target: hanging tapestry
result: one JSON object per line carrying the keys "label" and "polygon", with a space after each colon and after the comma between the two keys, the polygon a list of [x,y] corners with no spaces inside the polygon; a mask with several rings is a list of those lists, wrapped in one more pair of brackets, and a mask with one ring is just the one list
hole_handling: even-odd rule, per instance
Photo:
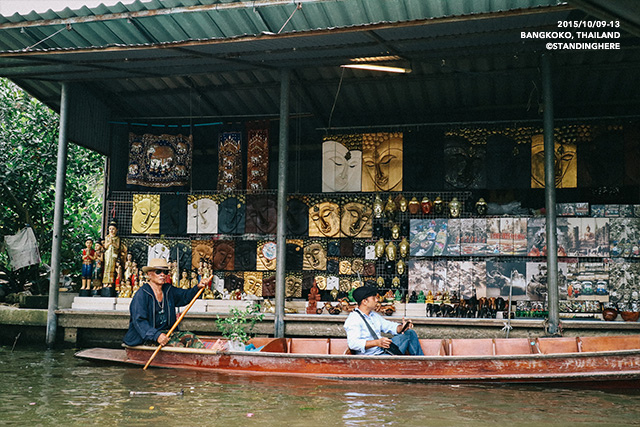
{"label": "hanging tapestry", "polygon": [[219,147],[218,181],[217,190],[228,192],[242,189],[242,161],[241,136],[241,132],[225,132],[220,134],[219,141]]}
{"label": "hanging tapestry", "polygon": [[187,233],[192,234],[216,234],[218,231],[218,205],[214,196],[202,195],[204,196],[188,195],[187,218]]}
{"label": "hanging tapestry", "polygon": [[325,136],[322,148],[322,192],[361,191],[362,173],[362,134],[356,135],[341,135]]}
{"label": "hanging tapestry", "polygon": [[187,221],[186,212],[187,196],[183,194],[162,194],[160,198],[160,234],[165,235],[184,235],[187,231]]}
{"label": "hanging tapestry", "polygon": [[160,228],[160,194],[133,194],[132,211],[132,223],[131,230],[132,234],[159,234]]}
{"label": "hanging tapestry", "polygon": [[129,164],[126,184],[160,188],[189,186],[192,163],[192,151],[193,145],[192,136],[174,135],[162,135],[158,136],[149,134],[139,135],[129,133]]}
{"label": "hanging tapestry", "polygon": [[403,133],[399,132],[387,133],[381,132],[379,133],[363,134],[362,171],[362,191],[402,191],[403,179]]}
{"label": "hanging tapestry", "polygon": [[253,191],[266,189],[268,184],[269,160],[269,137],[268,122],[253,122],[248,124],[248,131],[247,135],[248,139],[247,164],[247,190]]}

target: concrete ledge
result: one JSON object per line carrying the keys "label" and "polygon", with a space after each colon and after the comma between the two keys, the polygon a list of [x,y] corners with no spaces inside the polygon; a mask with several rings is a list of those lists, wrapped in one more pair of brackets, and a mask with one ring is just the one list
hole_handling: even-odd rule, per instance
{"label": "concrete ledge", "polygon": [[0,325],[38,326],[42,326],[46,327],[47,323],[47,309],[26,309],[7,306],[0,306]]}

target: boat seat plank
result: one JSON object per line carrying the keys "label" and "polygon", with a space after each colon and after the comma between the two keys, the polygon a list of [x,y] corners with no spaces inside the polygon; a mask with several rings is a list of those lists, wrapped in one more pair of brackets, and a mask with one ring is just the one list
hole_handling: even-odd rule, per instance
{"label": "boat seat plank", "polygon": [[289,341],[289,353],[308,354],[329,354],[330,340],[329,338],[324,339],[306,338],[297,338]]}
{"label": "boat seat plank", "polygon": [[431,356],[442,356],[446,355],[445,344],[445,340],[441,339],[420,339],[419,341],[423,351],[424,355]]}
{"label": "boat seat plank", "polygon": [[574,337],[553,337],[551,338],[537,338],[537,346],[539,350],[542,354],[550,354],[573,353],[577,353],[579,352],[577,339]]}
{"label": "boat seat plank", "polygon": [[494,344],[492,339],[449,339],[449,355],[454,356],[481,356],[494,355]]}
{"label": "boat seat plank", "polygon": [[526,338],[494,338],[495,348],[495,355],[513,355],[532,354],[532,348],[531,341]]}
{"label": "boat seat plank", "polygon": [[604,336],[584,337],[580,337],[581,351],[586,352],[611,351],[616,350],[627,350],[640,349],[640,335],[630,335],[628,336]]}
{"label": "boat seat plank", "polygon": [[[351,354],[348,344],[347,339],[339,338],[331,338],[329,345],[329,354]],[[349,352],[346,351],[349,350]]]}
{"label": "boat seat plank", "polygon": [[287,339],[283,338],[253,338],[248,342],[253,344],[257,348],[265,346],[259,350],[262,352],[286,353],[288,349]]}

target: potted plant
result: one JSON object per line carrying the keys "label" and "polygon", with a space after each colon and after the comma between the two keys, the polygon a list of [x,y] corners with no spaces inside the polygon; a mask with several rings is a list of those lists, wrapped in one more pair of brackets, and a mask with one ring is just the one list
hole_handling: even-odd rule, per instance
{"label": "potted plant", "polygon": [[229,342],[228,349],[235,351],[244,350],[246,344],[253,335],[253,330],[256,323],[264,319],[264,313],[260,313],[260,304],[253,303],[243,310],[236,308],[231,308],[229,316],[222,318],[217,315],[216,325],[222,334]]}

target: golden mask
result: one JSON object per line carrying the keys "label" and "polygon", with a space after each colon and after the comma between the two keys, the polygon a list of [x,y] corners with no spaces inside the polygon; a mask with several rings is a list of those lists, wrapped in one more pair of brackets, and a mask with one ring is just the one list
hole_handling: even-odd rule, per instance
{"label": "golden mask", "polygon": [[384,288],[385,286],[385,282],[384,278],[379,276],[376,281],[379,288]]}
{"label": "golden mask", "polygon": [[132,234],[159,234],[160,216],[160,195],[152,195],[134,194],[133,199],[132,228]]}
{"label": "golden mask", "polygon": [[400,195],[399,199],[397,203],[397,204],[399,208],[400,212],[406,212],[408,207],[408,203],[406,199],[403,195]]}
{"label": "golden mask", "polygon": [[449,202],[449,206],[450,216],[454,218],[458,218],[460,216],[461,210],[461,202],[455,197]]}
{"label": "golden mask", "polygon": [[398,246],[399,252],[400,257],[405,258],[408,256],[410,248],[410,244],[405,236],[401,241]]}
{"label": "golden mask", "polygon": [[401,259],[397,262],[396,266],[396,270],[398,275],[402,275],[404,274],[406,270],[406,266],[405,262]]}
{"label": "golden mask", "polygon": [[378,194],[376,194],[373,204],[373,214],[375,218],[381,218],[383,214],[383,204],[382,200]]}
{"label": "golden mask", "polygon": [[256,272],[244,272],[244,293],[258,296],[262,296],[262,273]]}
{"label": "golden mask", "polygon": [[398,240],[400,237],[400,228],[398,224],[394,224],[391,229],[391,235],[393,240]]}
{"label": "golden mask", "polygon": [[339,284],[339,288],[341,292],[345,292],[345,293],[350,291],[352,287],[350,280],[346,278],[344,278],[340,280]]}
{"label": "golden mask", "polygon": [[303,270],[326,270],[326,266],[327,260],[326,255],[326,251],[321,244],[316,242],[304,247]]}
{"label": "golden mask", "polygon": [[408,204],[408,209],[410,214],[415,215],[419,213],[420,211],[420,204],[416,197],[412,197]]}
{"label": "golden mask", "polygon": [[385,250],[386,256],[389,261],[395,261],[396,257],[396,247],[394,243],[390,242],[387,246]]}
{"label": "golden mask", "polygon": [[400,286],[400,280],[396,275],[392,280],[392,287],[397,288]]}
{"label": "golden mask", "polygon": [[375,256],[376,258],[380,258],[384,255],[385,251],[385,243],[383,238],[380,238],[376,243],[374,247],[375,252]]}
{"label": "golden mask", "polygon": [[372,209],[361,203],[355,202],[348,202],[343,207],[341,221],[341,230],[344,235],[348,237],[371,237],[372,231]]}
{"label": "golden mask", "polygon": [[349,275],[352,274],[351,266],[351,262],[348,260],[343,260],[339,262],[339,274],[345,275]]}
{"label": "golden mask", "polygon": [[300,298],[302,295],[302,278],[295,276],[288,276],[285,280],[285,293],[286,297],[291,298]]}
{"label": "golden mask", "polygon": [[396,210],[396,205],[391,196],[388,196],[388,199],[385,204],[384,209],[385,216],[389,219],[393,218],[395,214]]}
{"label": "golden mask", "polygon": [[340,212],[339,207],[336,203],[325,201],[312,206],[309,211],[309,236],[314,237],[334,237],[339,235],[340,229]]}
{"label": "golden mask", "polygon": [[363,146],[362,191],[402,191],[403,134],[400,132],[395,132],[387,133],[381,132],[379,133],[363,134]]}
{"label": "golden mask", "polygon": [[351,264],[351,268],[352,274],[362,274],[364,269],[364,263],[362,259],[358,258],[357,258],[353,260]]}
{"label": "golden mask", "polygon": [[314,280],[317,287],[321,290],[326,290],[327,286],[327,281],[325,276],[316,276]]}

